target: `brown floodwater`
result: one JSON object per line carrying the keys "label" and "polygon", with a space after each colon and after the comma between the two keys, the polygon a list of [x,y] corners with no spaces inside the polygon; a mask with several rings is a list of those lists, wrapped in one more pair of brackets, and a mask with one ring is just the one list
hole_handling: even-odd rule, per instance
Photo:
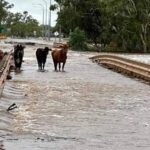
{"label": "brown floodwater", "polygon": [[[7,81],[0,102],[0,149],[11,150],[64,150],[146,150],[150,150],[150,97],[150,86],[137,79],[130,78],[114,72],[94,63],[92,63],[88,58],[95,55],[98,53],[80,52],[69,51],[67,62],[65,68],[65,72],[54,72],[53,62],[49,53],[44,73],[43,72],[39,72],[35,56],[36,46],[27,46],[25,50],[24,63],[23,63],[21,73],[11,73],[13,80]],[[19,107],[9,112],[6,111],[6,110],[13,102]]]}

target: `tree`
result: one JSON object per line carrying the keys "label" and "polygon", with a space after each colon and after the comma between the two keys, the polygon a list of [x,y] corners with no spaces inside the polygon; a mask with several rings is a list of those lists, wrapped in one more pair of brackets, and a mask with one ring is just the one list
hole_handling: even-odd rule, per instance
{"label": "tree", "polygon": [[6,21],[5,21],[7,28],[10,28],[11,30],[10,35],[23,37],[34,36],[33,33],[35,31],[37,31],[37,35],[40,35],[41,33],[41,27],[39,27],[39,24],[37,20],[32,18],[32,16],[27,13],[29,12],[25,11],[24,10],[23,14],[19,13],[15,13],[15,14],[9,12],[7,18],[6,16]]}
{"label": "tree", "polygon": [[97,44],[99,39],[102,33],[101,18],[101,14],[99,9],[97,8],[92,8],[84,15],[81,24],[82,22],[82,29],[86,32],[88,39],[91,39],[96,46]]}
{"label": "tree", "polygon": [[[14,21],[12,27],[12,33],[14,36],[17,32],[18,35],[15,36],[19,36],[24,37],[30,36],[33,36],[33,32],[36,31],[37,31],[37,33],[39,32],[40,28],[38,25],[38,24],[37,20],[33,19],[31,15],[26,15],[29,13],[25,12],[27,13],[23,13],[22,15],[20,14],[16,14],[16,20],[14,17]],[[20,17],[19,21],[16,21],[18,17],[19,19]]]}
{"label": "tree", "polygon": [[74,31],[70,33],[69,44],[71,46],[73,50],[87,50],[86,39],[86,37],[84,31],[80,30],[79,28],[75,28],[75,30]]}
{"label": "tree", "polygon": [[62,25],[62,30],[65,34],[69,34],[70,31],[74,31],[77,26],[85,32],[87,38],[96,44],[99,43],[103,44],[104,46],[112,44],[110,43],[115,43],[116,49],[120,49],[124,51],[131,52],[147,52],[150,47],[150,1],[146,0],[140,1],[142,0],[83,0],[55,0],[57,4],[52,6],[53,10],[57,8],[61,8],[61,11],[58,12],[58,17],[56,26]]}
{"label": "tree", "polygon": [[19,37],[34,36],[33,33],[35,30],[37,34],[37,36],[40,36],[42,31],[40,26],[39,25],[38,21],[31,16],[27,11],[25,11],[22,13],[16,12],[18,13],[12,13],[8,10],[14,6],[13,4],[9,4],[7,1],[3,0],[1,0],[0,3],[0,30],[4,29],[10,29],[9,32],[7,32],[8,35],[21,36]]}
{"label": "tree", "polygon": [[[109,35],[106,33],[109,33],[110,41],[115,41],[117,45],[117,47],[122,49],[125,51],[134,51],[147,52],[147,49],[149,44],[149,40],[150,18],[150,1],[146,0],[141,1],[139,0],[105,0],[107,1],[101,0],[101,5],[103,2],[103,11],[102,16],[102,26],[107,29],[103,31],[102,35]],[[105,16],[107,17],[103,17],[103,16]]]}
{"label": "tree", "polygon": [[101,28],[100,13],[99,4],[99,0],[88,0],[84,1],[78,0],[54,0],[57,2],[57,6],[56,4],[52,6],[51,5],[51,10],[55,10],[55,9],[59,8],[58,17],[56,26],[60,26],[61,24],[62,30],[65,34],[69,34],[71,32],[69,31],[74,31],[75,28],[78,27],[83,30],[84,30],[88,38],[94,42],[96,45],[99,37],[101,33]]}
{"label": "tree", "polygon": [[13,4],[10,4],[6,1],[5,0],[1,0],[0,3],[0,26],[2,24],[4,20],[7,15],[7,10],[13,7]]}

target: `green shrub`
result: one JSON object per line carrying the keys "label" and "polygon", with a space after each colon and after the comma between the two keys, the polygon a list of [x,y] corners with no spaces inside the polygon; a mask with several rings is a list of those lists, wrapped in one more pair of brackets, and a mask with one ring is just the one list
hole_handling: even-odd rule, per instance
{"label": "green shrub", "polygon": [[84,31],[80,30],[79,28],[75,28],[75,30],[74,31],[70,33],[69,40],[69,44],[73,50],[87,50],[86,39],[86,37]]}

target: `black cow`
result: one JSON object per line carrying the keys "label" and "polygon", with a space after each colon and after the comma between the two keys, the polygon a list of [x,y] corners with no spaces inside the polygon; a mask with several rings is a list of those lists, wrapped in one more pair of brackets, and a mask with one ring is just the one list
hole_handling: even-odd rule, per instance
{"label": "black cow", "polygon": [[14,61],[16,69],[16,71],[20,71],[22,64],[24,53],[24,49],[25,47],[20,44],[19,44],[15,46],[14,47]]}
{"label": "black cow", "polygon": [[43,48],[45,49],[41,48],[38,48],[36,51],[36,56],[39,70],[42,70],[40,71],[44,70],[45,65],[48,53],[51,49],[50,49],[47,47]]}

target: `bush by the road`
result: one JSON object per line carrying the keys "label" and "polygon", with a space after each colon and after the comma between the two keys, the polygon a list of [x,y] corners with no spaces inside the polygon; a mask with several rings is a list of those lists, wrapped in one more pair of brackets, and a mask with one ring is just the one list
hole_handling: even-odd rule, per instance
{"label": "bush by the road", "polygon": [[70,33],[69,42],[69,44],[73,50],[87,50],[86,39],[86,37],[84,31],[83,31],[78,28],[77,28],[72,32]]}

